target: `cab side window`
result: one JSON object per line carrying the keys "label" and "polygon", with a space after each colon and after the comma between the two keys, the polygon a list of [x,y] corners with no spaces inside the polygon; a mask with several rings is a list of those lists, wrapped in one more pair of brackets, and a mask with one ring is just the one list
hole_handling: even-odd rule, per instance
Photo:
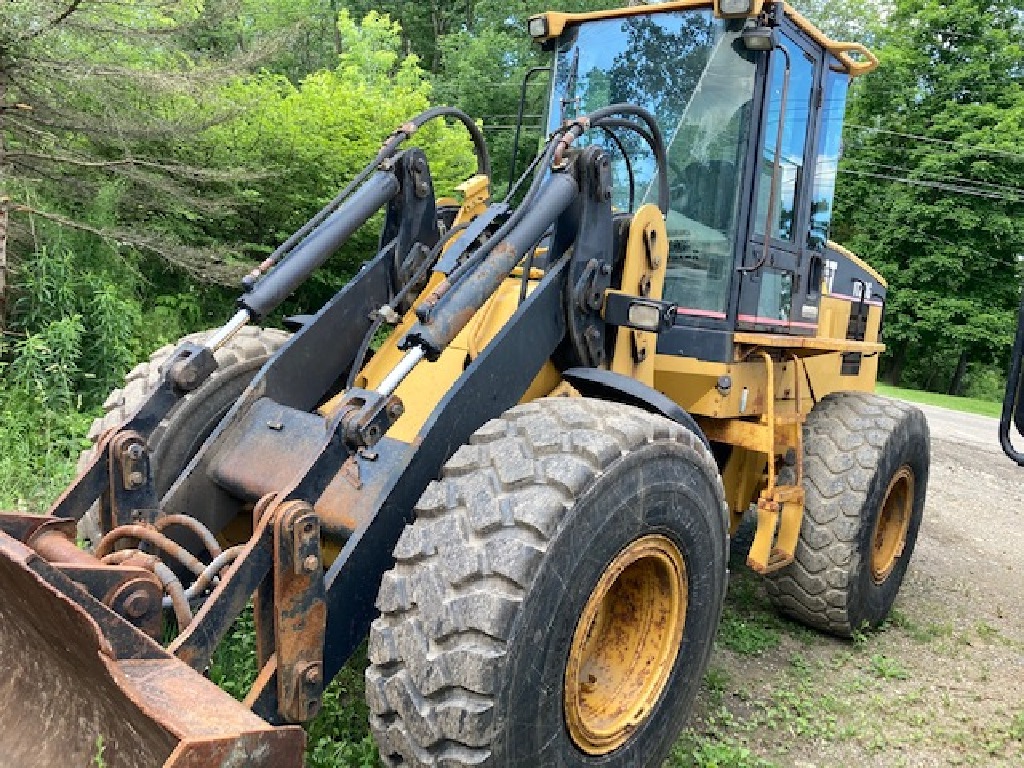
{"label": "cab side window", "polygon": [[842,149],[842,127],[850,79],[837,60],[829,56],[822,99],[821,120],[818,142],[818,150],[811,201],[811,215],[807,246],[814,250],[822,250],[830,238],[836,182]]}

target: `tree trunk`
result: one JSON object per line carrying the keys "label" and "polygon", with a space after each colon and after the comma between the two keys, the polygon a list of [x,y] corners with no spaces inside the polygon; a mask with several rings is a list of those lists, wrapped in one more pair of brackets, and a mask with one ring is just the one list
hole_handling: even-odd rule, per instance
{"label": "tree trunk", "polygon": [[906,348],[905,344],[900,344],[895,350],[893,355],[889,372],[889,380],[892,385],[896,387],[900,387],[904,367],[906,360]]}
{"label": "tree trunk", "polygon": [[330,4],[331,12],[331,27],[333,31],[333,38],[335,53],[336,56],[340,56],[342,52],[342,40],[338,20],[339,13],[337,0],[331,0]]}
{"label": "tree trunk", "polygon": [[949,386],[947,394],[958,396],[962,395],[964,378],[967,372],[968,356],[966,348],[961,353],[953,376]]}

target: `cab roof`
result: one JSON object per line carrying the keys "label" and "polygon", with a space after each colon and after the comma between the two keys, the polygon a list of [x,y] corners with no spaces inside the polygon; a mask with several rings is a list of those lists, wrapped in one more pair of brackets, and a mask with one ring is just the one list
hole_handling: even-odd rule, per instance
{"label": "cab roof", "polygon": [[[659,14],[683,10],[713,10],[717,16],[724,18],[757,18],[764,5],[763,0],[752,0],[750,11],[746,14],[734,15],[719,13],[719,3],[711,0],[673,0],[651,5],[638,5],[584,13],[567,13],[551,11],[531,17],[530,32],[537,41],[543,42],[560,37],[567,26],[600,20]],[[863,76],[877,68],[879,60],[867,47],[860,43],[833,40],[789,4],[783,3],[785,14],[793,23],[834,56],[842,63],[851,77]],[[536,21],[543,20],[543,30],[541,34],[534,34]]]}

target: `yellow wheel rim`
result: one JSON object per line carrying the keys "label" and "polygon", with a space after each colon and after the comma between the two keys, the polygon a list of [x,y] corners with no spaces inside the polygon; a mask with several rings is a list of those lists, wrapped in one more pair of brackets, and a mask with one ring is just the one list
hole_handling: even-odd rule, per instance
{"label": "yellow wheel rim", "polygon": [[586,604],[574,632],[566,670],[564,696],[566,725],[575,745],[587,754],[602,755],[612,752],[626,742],[652,712],[667,683],[683,637],[688,597],[686,566],[677,545],[662,535],[648,535],[631,543],[619,553],[603,573]]}
{"label": "yellow wheel rim", "polygon": [[876,522],[872,540],[871,569],[874,582],[880,585],[888,578],[904,550],[913,506],[915,480],[913,472],[909,466],[903,465],[895,474],[889,484]]}

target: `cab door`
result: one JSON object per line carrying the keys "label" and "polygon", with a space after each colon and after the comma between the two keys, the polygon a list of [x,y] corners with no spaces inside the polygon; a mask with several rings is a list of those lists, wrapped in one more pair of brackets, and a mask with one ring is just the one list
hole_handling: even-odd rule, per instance
{"label": "cab door", "polygon": [[821,49],[795,31],[780,33],[778,46],[771,54],[767,76],[748,235],[740,266],[740,284],[737,323],[738,329],[806,335],[816,334],[821,279],[812,279],[821,256],[808,245],[815,128],[819,104],[821,65]]}

